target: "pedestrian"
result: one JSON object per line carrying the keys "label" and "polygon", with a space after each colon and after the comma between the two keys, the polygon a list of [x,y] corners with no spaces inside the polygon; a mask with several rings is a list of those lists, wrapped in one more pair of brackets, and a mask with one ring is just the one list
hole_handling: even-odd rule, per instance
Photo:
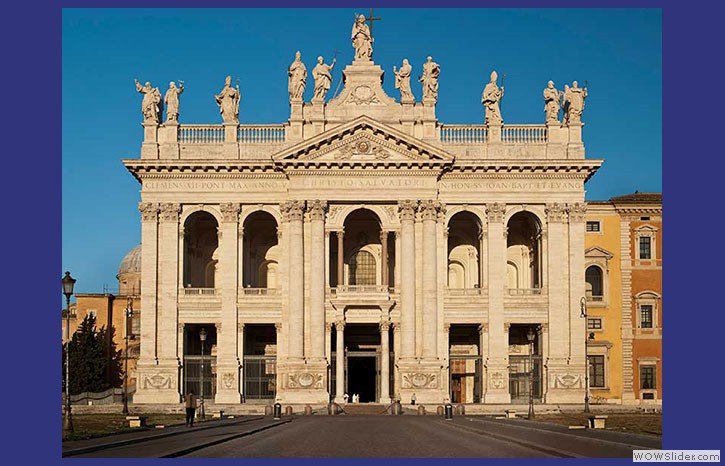
{"label": "pedestrian", "polygon": [[344,393],[343,398],[345,404],[347,404],[349,400],[349,395],[346,393]]}
{"label": "pedestrian", "polygon": [[184,402],[185,402],[186,414],[186,426],[193,427],[194,418],[197,404],[195,395],[191,391],[186,394]]}
{"label": "pedestrian", "polygon": [[416,396],[414,392],[411,397],[411,404],[414,405],[416,404]]}

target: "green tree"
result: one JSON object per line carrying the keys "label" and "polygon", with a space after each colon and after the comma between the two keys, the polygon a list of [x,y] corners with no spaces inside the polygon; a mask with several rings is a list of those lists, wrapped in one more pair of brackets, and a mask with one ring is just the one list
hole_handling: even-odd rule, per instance
{"label": "green tree", "polygon": [[[84,392],[100,392],[112,387],[119,387],[121,383],[122,366],[121,357],[121,351],[116,350],[116,346],[112,339],[115,331],[112,326],[109,332],[103,325],[99,331],[96,327],[96,319],[94,315],[88,314],[73,335],[68,346],[69,355],[70,385],[70,391],[72,395]],[[63,370],[63,378],[66,371]]]}

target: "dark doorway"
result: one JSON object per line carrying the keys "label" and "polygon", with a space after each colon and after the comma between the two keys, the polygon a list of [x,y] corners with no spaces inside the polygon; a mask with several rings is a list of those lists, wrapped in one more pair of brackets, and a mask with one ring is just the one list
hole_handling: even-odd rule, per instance
{"label": "dark doorway", "polygon": [[360,402],[376,402],[377,370],[375,356],[354,356],[348,355],[347,361],[348,365],[348,393],[351,398],[354,393],[360,395]]}

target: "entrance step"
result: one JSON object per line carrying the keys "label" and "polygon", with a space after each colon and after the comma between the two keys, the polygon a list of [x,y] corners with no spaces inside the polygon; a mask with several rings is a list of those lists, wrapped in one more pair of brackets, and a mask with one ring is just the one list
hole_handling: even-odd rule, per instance
{"label": "entrance step", "polygon": [[346,415],[380,415],[389,414],[386,410],[388,406],[387,405],[370,403],[357,403],[353,404],[349,404],[341,405]]}

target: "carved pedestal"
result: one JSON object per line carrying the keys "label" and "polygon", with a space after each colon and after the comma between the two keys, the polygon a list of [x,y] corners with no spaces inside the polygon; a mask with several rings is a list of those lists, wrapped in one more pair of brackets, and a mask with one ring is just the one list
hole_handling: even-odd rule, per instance
{"label": "carved pedestal", "polygon": [[144,132],[144,139],[141,150],[141,159],[159,159],[158,128],[158,124],[151,122],[143,122]]}
{"label": "carved pedestal", "polygon": [[483,401],[490,404],[507,404],[511,402],[509,387],[508,367],[503,364],[497,365],[489,364],[486,373],[486,388]]}
{"label": "carved pedestal", "polygon": [[278,380],[282,383],[278,394],[278,401],[285,403],[325,404],[329,402],[329,394],[327,390],[327,365],[324,361],[318,362],[307,361],[307,363],[303,362],[288,362],[278,366]]}
{"label": "carved pedestal", "polygon": [[219,404],[223,403],[230,404],[236,404],[241,402],[240,387],[240,371],[237,364],[229,364],[225,365],[217,365],[217,389],[214,401]]}
{"label": "carved pedestal", "polygon": [[157,365],[154,361],[142,361],[137,364],[137,389],[134,395],[134,404],[158,403],[171,404],[175,404],[180,402],[180,393],[178,385],[180,370],[176,361],[170,361],[166,363],[161,362]]}
{"label": "carved pedestal", "polygon": [[437,403],[438,404],[442,403],[446,400],[447,396],[443,379],[445,373],[439,361],[432,361],[426,362],[421,360],[403,361],[401,360],[399,364],[400,390],[401,403],[410,403],[414,395],[417,404]]}
{"label": "carved pedestal", "polygon": [[547,379],[545,401],[547,403],[568,403],[583,404],[585,397],[585,369],[583,364],[566,364],[566,361],[549,361],[547,368]]}

